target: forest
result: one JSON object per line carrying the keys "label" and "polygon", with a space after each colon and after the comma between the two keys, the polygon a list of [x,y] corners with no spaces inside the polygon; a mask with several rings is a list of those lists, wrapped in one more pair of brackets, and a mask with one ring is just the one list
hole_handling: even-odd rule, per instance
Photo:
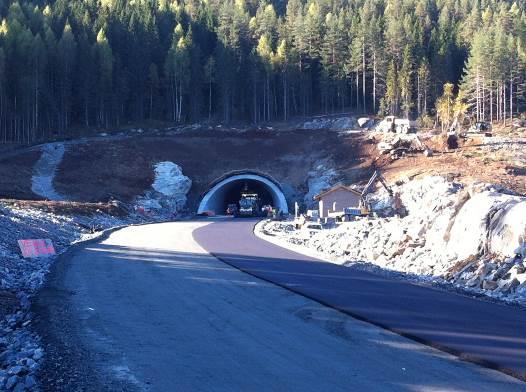
{"label": "forest", "polygon": [[401,115],[428,121],[437,115],[449,123],[452,111],[459,110],[476,120],[505,121],[525,109],[526,29],[525,1],[495,0],[104,0],[0,0],[0,142],[28,142],[66,135],[74,129],[102,129],[154,121],[173,123],[212,121],[228,123],[240,121],[256,124],[318,114],[346,112]]}

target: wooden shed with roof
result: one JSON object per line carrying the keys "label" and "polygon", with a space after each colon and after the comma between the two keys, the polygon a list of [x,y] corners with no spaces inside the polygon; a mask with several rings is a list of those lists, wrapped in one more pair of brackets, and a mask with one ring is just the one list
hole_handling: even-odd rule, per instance
{"label": "wooden shed with roof", "polygon": [[330,213],[342,212],[346,208],[359,208],[360,206],[361,193],[358,191],[348,186],[341,184],[337,184],[331,188],[315,196],[314,200],[318,201],[320,218],[328,218]]}

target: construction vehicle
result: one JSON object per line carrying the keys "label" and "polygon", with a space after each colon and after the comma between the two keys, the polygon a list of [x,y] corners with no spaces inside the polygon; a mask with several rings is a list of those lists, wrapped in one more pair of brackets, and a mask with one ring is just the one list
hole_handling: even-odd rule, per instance
{"label": "construction vehicle", "polygon": [[491,123],[479,121],[479,122],[474,123],[467,131],[467,132],[462,135],[464,136],[482,136],[491,137],[492,135],[492,127]]}
{"label": "construction vehicle", "polygon": [[359,207],[357,208],[345,208],[345,215],[352,216],[370,216],[372,212],[372,209],[369,202],[367,200],[367,196],[371,191],[373,185],[378,179],[383,186],[387,191],[390,197],[394,196],[392,189],[388,186],[384,178],[378,170],[376,170],[361,193]]}
{"label": "construction vehicle", "polygon": [[254,217],[259,216],[261,211],[260,207],[261,201],[258,194],[248,190],[248,186],[246,183],[243,191],[242,191],[240,200],[239,201],[239,209],[236,216],[247,217]]}
{"label": "construction vehicle", "polygon": [[416,128],[416,123],[407,119],[401,119],[394,116],[387,116],[377,125],[376,129],[381,132],[388,133],[386,132],[400,133],[405,134],[414,132]]}
{"label": "construction vehicle", "polygon": [[230,203],[232,204],[228,204],[226,212],[227,216],[228,215],[236,216],[238,212],[238,207],[236,203]]}

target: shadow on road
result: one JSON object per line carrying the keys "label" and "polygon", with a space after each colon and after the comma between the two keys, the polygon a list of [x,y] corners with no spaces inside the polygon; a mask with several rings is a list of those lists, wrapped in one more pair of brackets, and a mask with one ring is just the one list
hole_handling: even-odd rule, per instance
{"label": "shadow on road", "polygon": [[[404,281],[314,260],[289,252],[282,258],[252,256],[243,254],[217,253],[212,254],[227,264],[256,277],[275,284],[365,321],[456,355],[463,359],[497,369],[522,379],[526,379],[526,332],[522,327],[526,322],[526,312],[519,309],[416,285]],[[184,269],[195,271],[217,269],[228,270],[217,265],[206,263],[207,255],[151,249],[140,249],[98,244],[95,248],[87,248],[91,252],[103,252],[113,258],[154,264],[161,268]],[[196,277],[201,283],[222,284],[221,280],[210,278],[204,279]],[[264,284],[255,281],[254,286]]]}
{"label": "shadow on road", "polygon": [[[170,384],[173,390],[190,390],[212,385],[214,390],[368,390],[389,391],[462,389],[467,390],[520,390],[523,384],[473,365],[461,366],[447,355],[352,319],[343,312],[363,315],[359,318],[376,317],[387,322],[398,322],[406,316],[414,329],[423,333],[445,331],[436,327],[451,320],[439,312],[432,318],[410,307],[418,306],[411,291],[393,295],[402,283],[368,273],[348,273],[349,269],[298,257],[256,257],[239,253],[219,253],[214,256],[207,254],[97,243],[82,247],[70,260],[62,262],[65,273],[80,279],[73,282],[84,282],[74,291],[62,291],[61,278],[49,285],[41,299],[53,301],[48,320],[51,324],[73,323],[72,340],[63,342],[64,332],[51,327],[52,343],[65,345],[54,355],[62,357],[63,349],[72,350],[76,356],[66,358],[104,364],[104,368],[112,368],[121,357],[120,351],[125,349],[131,373],[160,391]],[[464,327],[454,326],[447,338],[454,342],[478,342],[474,350],[487,346],[489,338],[492,345],[503,347],[512,336],[463,336]],[[62,366],[50,373],[54,380],[46,390],[74,390]],[[282,286],[343,311],[338,311],[289,293],[278,286]],[[65,365],[81,377],[94,373],[92,369]],[[115,390],[111,384],[102,389],[99,384],[94,390]],[[163,358],[152,366],[149,358]],[[89,378],[81,378],[82,385],[88,385]],[[57,375],[61,376],[62,385],[55,382]],[[520,336],[515,345],[525,344]],[[237,269],[247,271],[251,275],[241,274]],[[122,326],[114,330],[109,326]]]}

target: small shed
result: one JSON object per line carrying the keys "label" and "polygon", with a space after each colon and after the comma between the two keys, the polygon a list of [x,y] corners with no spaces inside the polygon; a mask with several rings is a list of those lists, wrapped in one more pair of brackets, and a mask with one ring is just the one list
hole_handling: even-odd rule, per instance
{"label": "small shed", "polygon": [[319,205],[319,212],[320,218],[328,218],[330,213],[341,212],[346,208],[359,208],[360,205],[361,193],[356,190],[342,184],[338,184],[314,197],[314,200],[318,201]]}

